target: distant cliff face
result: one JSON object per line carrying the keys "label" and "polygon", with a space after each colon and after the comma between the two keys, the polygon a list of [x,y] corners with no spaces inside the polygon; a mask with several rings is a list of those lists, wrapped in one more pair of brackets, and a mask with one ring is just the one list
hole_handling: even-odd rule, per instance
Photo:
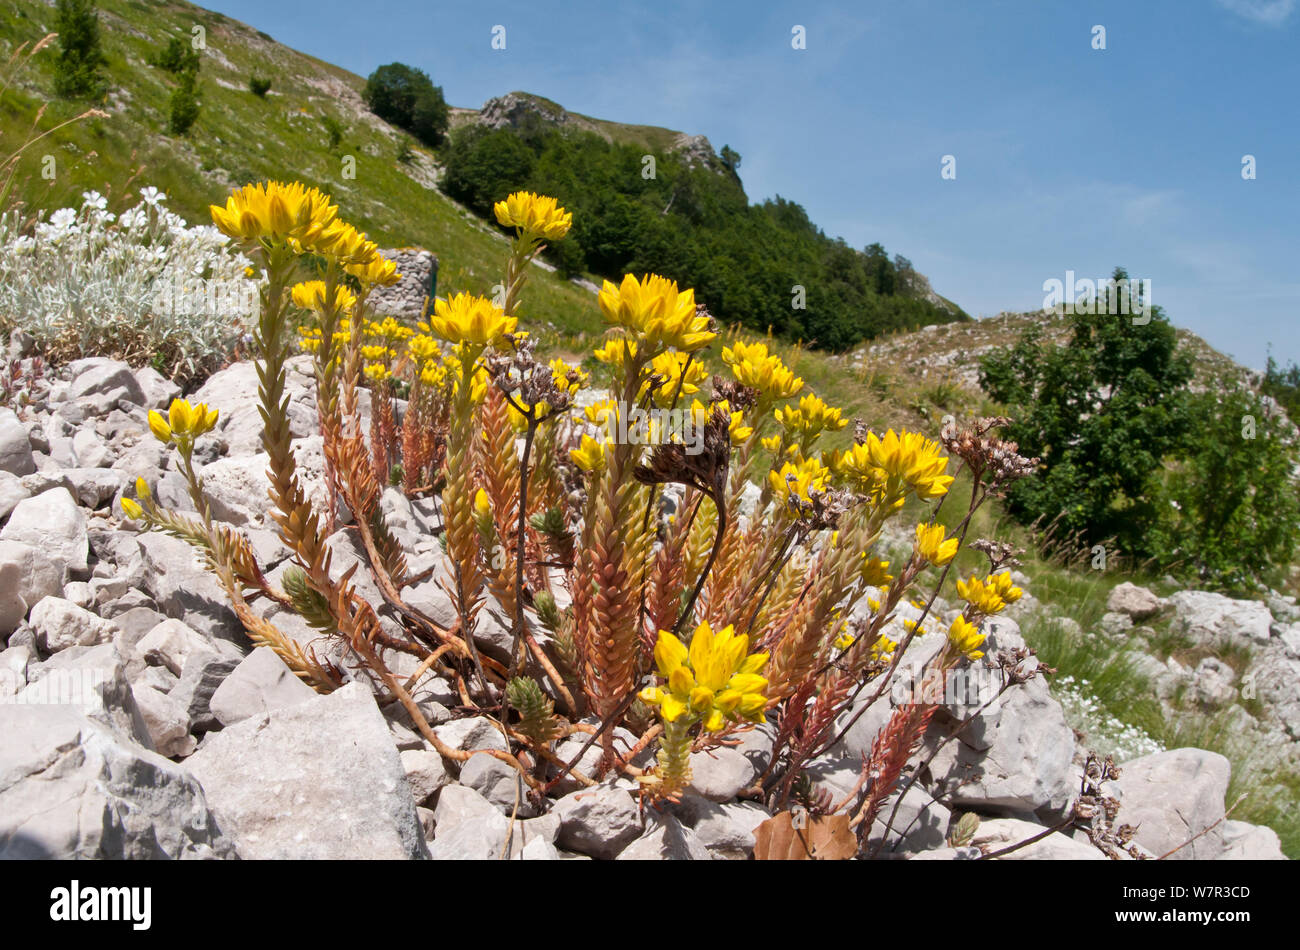
{"label": "distant cliff face", "polygon": [[652,152],[668,151],[679,154],[689,167],[700,165],[722,174],[728,170],[707,137],[657,127],[628,125],[594,118],[569,111],[559,104],[540,96],[516,91],[487,100],[477,113],[472,115],[471,121],[493,130],[505,128],[515,130],[544,125],[595,133],[612,142],[641,144]]}
{"label": "distant cliff face", "polygon": [[550,125],[563,126],[570,125],[571,114],[557,104],[543,98],[523,93],[514,92],[492,98],[485,102],[477,117],[478,124],[494,129],[506,128],[519,129],[537,121]]}

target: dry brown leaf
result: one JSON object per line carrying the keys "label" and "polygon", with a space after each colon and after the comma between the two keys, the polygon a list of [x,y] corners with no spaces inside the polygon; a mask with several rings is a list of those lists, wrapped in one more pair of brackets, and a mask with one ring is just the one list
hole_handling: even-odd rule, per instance
{"label": "dry brown leaf", "polygon": [[857,850],[857,840],[850,827],[848,815],[838,814],[814,817],[803,815],[800,827],[796,828],[793,814],[786,810],[763,822],[754,831],[756,841],[754,855],[757,860],[847,860],[853,858]]}

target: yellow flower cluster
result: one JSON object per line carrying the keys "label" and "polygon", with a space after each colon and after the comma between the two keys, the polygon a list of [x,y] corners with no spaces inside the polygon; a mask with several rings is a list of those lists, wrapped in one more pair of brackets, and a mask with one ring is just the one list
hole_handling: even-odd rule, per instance
{"label": "yellow flower cluster", "polygon": [[580,447],[570,450],[570,459],[584,472],[595,474],[603,472],[606,466],[606,451],[608,443],[604,441],[598,440],[584,433],[581,438]]}
{"label": "yellow flower cluster", "polygon": [[996,614],[1009,605],[1019,600],[1023,593],[1022,589],[1013,585],[1010,573],[1003,572],[981,579],[973,576],[967,581],[958,580],[957,585],[958,594],[980,613],[987,615]]}
{"label": "yellow flower cluster", "polygon": [[[314,353],[318,351],[321,344],[321,330],[319,326],[304,324],[298,328],[299,337],[299,346],[306,352]],[[342,347],[350,341],[352,333],[351,321],[345,317],[340,320],[333,337],[335,347]]]}
{"label": "yellow flower cluster", "polygon": [[962,616],[958,616],[951,625],[948,634],[948,641],[958,652],[972,660],[979,659],[984,655],[980,648],[986,640],[986,635],[980,632],[977,627]]}
{"label": "yellow flower cluster", "polygon": [[956,554],[960,542],[958,538],[945,539],[946,531],[942,524],[935,523],[930,525],[918,524],[916,528],[916,548],[924,559],[937,566],[944,566],[950,562]]}
{"label": "yellow flower cluster", "polygon": [[[123,496],[120,501],[121,508],[128,517],[133,520],[138,520],[143,516],[144,511],[141,505],[133,499]],[[137,497],[146,500],[152,500],[151,491],[146,481],[142,477],[137,477],[136,482]]]}
{"label": "yellow flower cluster", "polygon": [[376,382],[385,381],[393,376],[392,370],[395,362],[401,354],[407,341],[415,335],[415,331],[389,315],[381,321],[371,321],[366,323],[364,328],[366,339],[376,341],[362,346],[361,351],[364,362],[363,371],[368,379]]}
{"label": "yellow flower cluster", "polygon": [[[741,411],[732,411],[729,404],[725,399],[713,405],[728,413],[729,421],[728,425],[729,439],[732,445],[739,445],[746,441],[753,433],[753,428],[745,424],[745,413]],[[692,400],[691,409],[691,415],[692,425],[701,428],[707,424],[712,415],[713,406],[707,405],[698,400]]]}
{"label": "yellow flower cluster", "polygon": [[179,443],[190,442],[213,429],[218,421],[218,410],[209,408],[204,404],[193,405],[183,399],[174,399],[170,406],[167,418],[154,409],[148,413],[148,423],[151,431],[158,440],[166,444],[175,441]]}
{"label": "yellow flower cluster", "polygon": [[606,280],[599,294],[598,301],[606,322],[632,332],[637,342],[653,353],[669,347],[688,352],[697,350],[711,342],[717,335],[710,330],[708,318],[697,314],[693,289],[679,291],[677,283],[657,275],[646,275],[639,281],[629,273],[618,286]]}
{"label": "yellow flower cluster", "polygon": [[776,354],[770,353],[766,343],[760,342],[749,344],[739,340],[731,346],[722,348],[722,359],[730,368],[738,382],[756,389],[769,400],[791,398],[803,388],[805,382],[793,373]]}
{"label": "yellow flower cluster", "polygon": [[[298,283],[293,286],[291,296],[295,305],[302,309],[320,313],[326,309],[327,286],[323,280],[313,280]],[[336,312],[349,313],[353,311],[357,299],[355,294],[345,285],[337,285],[334,290],[333,308]]]}
{"label": "yellow flower cluster", "polygon": [[364,283],[374,285],[392,284],[398,279],[395,265],[379,255],[377,245],[352,226],[337,217],[337,208],[323,192],[298,182],[286,183],[272,181],[247,185],[232,192],[224,206],[209,206],[214,223],[227,236],[243,244],[286,245],[296,253],[317,255],[333,261]]}
{"label": "yellow flower cluster", "polygon": [[[875,640],[870,649],[870,660],[877,662],[887,662],[892,659],[893,654],[898,646],[897,642],[882,634]],[[848,631],[843,631],[836,638],[833,645],[837,650],[844,651],[851,647],[855,639],[854,635]]]}
{"label": "yellow flower cluster", "polygon": [[788,461],[784,462],[779,469],[770,470],[768,474],[769,485],[777,499],[783,504],[788,504],[791,494],[805,502],[810,501],[809,490],[825,491],[829,483],[830,472],[818,458],[805,459],[799,458],[792,462]]}
{"label": "yellow flower cluster", "polygon": [[504,341],[506,336],[515,332],[518,319],[507,315],[488,298],[463,293],[454,295],[446,300],[435,299],[434,311],[429,318],[428,324],[434,335],[453,343],[466,345],[476,358],[478,351],[489,345],[497,345]]}
{"label": "yellow flower cluster", "polygon": [[847,425],[847,420],[842,418],[842,409],[830,406],[815,394],[809,393],[800,397],[798,404],[776,409],[774,413],[777,421],[787,432],[804,440],[808,440],[825,431],[839,431]]}
{"label": "yellow flower cluster", "polygon": [[555,198],[522,191],[510,194],[505,200],[494,204],[494,213],[501,226],[518,228],[526,234],[551,241],[561,240],[568,232],[572,223],[572,214],[559,207]]}
{"label": "yellow flower cluster", "polygon": [[730,721],[762,721],[767,702],[764,692],[768,681],[760,674],[768,659],[768,653],[748,654],[749,640],[748,635],[736,635],[731,624],[714,635],[708,622],[698,625],[692,636],[689,648],[670,632],[661,630],[654,651],[656,665],[665,685],[648,687],[639,694],[643,702],[658,707],[664,720],[672,724],[684,715],[701,720],[706,732],[719,732]]}
{"label": "yellow flower cluster", "polygon": [[624,366],[635,359],[637,350],[636,342],[620,336],[610,338],[601,346],[594,349],[593,354],[598,361],[611,365]]}
{"label": "yellow flower cluster", "polygon": [[941,452],[939,445],[920,434],[904,431],[898,435],[890,428],[883,438],[869,432],[865,442],[855,444],[847,450],[831,456],[831,468],[852,488],[867,495],[879,496],[889,489],[893,505],[901,505],[907,493],[894,490],[904,486],[922,500],[937,498],[946,494],[954,478],[944,474],[948,460]]}

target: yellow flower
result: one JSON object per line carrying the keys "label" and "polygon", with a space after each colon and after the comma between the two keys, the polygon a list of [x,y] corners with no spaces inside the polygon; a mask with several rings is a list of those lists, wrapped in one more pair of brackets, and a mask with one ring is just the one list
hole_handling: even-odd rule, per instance
{"label": "yellow flower", "polygon": [[962,616],[958,616],[953,622],[948,633],[948,641],[961,654],[972,660],[981,658],[984,654],[979,648],[985,641],[986,635],[979,632],[978,628]]}
{"label": "yellow flower", "polygon": [[784,462],[779,470],[771,470],[768,474],[769,484],[776,497],[784,503],[793,495],[806,502],[810,501],[809,490],[824,491],[829,480],[829,471],[817,458],[812,459],[800,459],[794,462]]}
{"label": "yellow flower", "polygon": [[143,499],[148,499],[152,497],[151,491],[147,483],[142,477],[138,477],[135,484],[138,496]]}
{"label": "yellow flower", "polygon": [[[302,309],[314,311],[318,313],[324,311],[326,302],[326,283],[320,279],[294,284],[291,293],[294,304]],[[334,308],[336,312],[349,312],[355,307],[356,295],[344,285],[337,285],[334,292]]]}
{"label": "yellow flower", "polygon": [[757,389],[767,398],[772,400],[789,398],[795,395],[802,389],[804,381],[793,374],[776,354],[769,354],[767,344],[760,342],[749,344],[738,340],[732,347],[723,347],[722,359],[731,369],[734,376],[740,383]]}
{"label": "yellow flower", "polygon": [[[581,387],[589,381],[590,375],[579,368],[569,364],[561,358],[553,358],[548,364],[551,370],[553,383],[561,392],[565,392],[571,397],[576,396]],[[569,373],[576,373],[576,378],[570,383]]]}
{"label": "yellow flower", "polygon": [[470,348],[481,350],[484,346],[500,344],[507,334],[514,333],[518,320],[507,315],[488,298],[463,294],[458,294],[446,300],[435,300],[434,312],[428,320],[433,334],[451,342],[467,344]]}
{"label": "yellow flower", "polygon": [[362,284],[372,286],[384,286],[396,284],[402,277],[397,271],[395,263],[376,253],[368,261],[345,264],[345,270]]}
{"label": "yellow flower", "polygon": [[139,520],[143,515],[143,510],[141,506],[131,498],[123,497],[120,501],[121,508],[128,518],[135,520]]}
{"label": "yellow flower", "polygon": [[973,576],[967,581],[958,580],[957,585],[958,594],[980,612],[987,615],[995,614],[1003,610],[1006,606],[1019,600],[1023,592],[1020,588],[1014,586],[1009,573],[1004,572],[981,579]]}
{"label": "yellow flower", "polygon": [[879,498],[884,491],[886,476],[884,472],[873,464],[868,447],[855,442],[850,448],[844,451],[833,451],[825,454],[828,466],[838,479],[848,487],[859,493],[875,499]]}
{"label": "yellow flower", "polygon": [[401,342],[413,336],[415,331],[401,323],[393,317],[389,316],[380,321],[371,321],[366,324],[365,331],[368,335],[381,338],[389,342]]}
{"label": "yellow flower", "polygon": [[423,367],[431,361],[439,360],[442,356],[441,349],[433,338],[425,334],[413,335],[409,341],[407,349],[409,354],[418,367]]}
{"label": "yellow flower", "polygon": [[688,352],[699,349],[713,340],[716,334],[709,329],[709,319],[697,313],[693,289],[679,291],[677,283],[657,275],[646,275],[640,281],[628,274],[617,287],[607,280],[599,294],[598,301],[606,322],[633,332],[637,339],[654,351],[669,347]]}
{"label": "yellow flower", "polygon": [[595,426],[606,427],[611,419],[617,423],[618,401],[612,398],[606,398],[592,403],[583,409],[583,413],[586,421]]}
{"label": "yellow flower", "polygon": [[842,419],[842,409],[830,406],[814,394],[809,393],[800,397],[797,407],[791,406],[776,409],[774,413],[776,420],[788,431],[808,439],[825,431],[839,431],[847,425],[847,420]]}
{"label": "yellow flower", "polygon": [[358,270],[362,272],[375,265],[376,258],[382,259],[378,252],[378,246],[349,223],[336,219],[322,227],[309,229],[306,233],[291,238],[290,245],[300,253],[319,255],[333,260],[349,271]]}
{"label": "yellow flower", "polygon": [[381,382],[391,378],[391,373],[388,367],[381,363],[372,363],[364,366],[363,371],[365,376],[369,379],[375,382]]}
{"label": "yellow flower", "polygon": [[192,405],[183,399],[174,399],[170,406],[167,419],[154,409],[150,411],[148,419],[151,432],[162,442],[193,440],[213,429],[218,419],[218,410],[209,408],[204,404]]}
{"label": "yellow flower", "polygon": [[597,440],[589,435],[583,434],[580,447],[570,451],[570,457],[577,466],[585,472],[598,473],[604,470],[606,463],[606,443]]}
{"label": "yellow flower", "polygon": [[678,395],[689,396],[699,392],[698,384],[708,377],[708,370],[699,359],[691,359],[690,354],[678,351],[665,351],[651,359],[650,376],[643,384],[638,395],[639,402],[654,385],[653,400],[660,408],[670,408]]}
{"label": "yellow flower", "polygon": [[956,537],[945,540],[946,531],[943,525],[936,523],[931,525],[920,524],[916,525],[916,541],[917,549],[926,560],[937,566],[943,566],[949,563],[957,553],[960,540]]}
{"label": "yellow flower", "polygon": [[891,583],[894,577],[886,572],[890,562],[870,557],[865,551],[862,555],[863,564],[860,570],[862,579],[867,586],[878,587],[884,587]]}
{"label": "yellow flower", "polygon": [[661,630],[654,651],[655,663],[666,687],[653,686],[641,691],[640,698],[648,704],[658,706],[665,721],[673,724],[684,714],[702,722],[705,732],[721,731],[728,721],[762,721],[767,702],[764,692],[768,682],[760,673],[769,658],[767,653],[748,654],[749,640],[748,635],[736,635],[731,624],[715,635],[706,621],[694,631],[689,649],[672,633]]}
{"label": "yellow flower", "polygon": [[942,455],[939,445],[918,433],[904,432],[897,434],[890,428],[882,439],[869,432],[864,445],[872,465],[884,472],[886,476],[904,481],[913,489],[919,499],[924,500],[944,496],[953,481],[953,477],[944,475],[948,459]]}
{"label": "yellow flower", "polygon": [[447,368],[439,362],[431,361],[420,368],[418,377],[422,385],[440,389],[445,386],[449,378],[449,374]]}
{"label": "yellow flower", "polygon": [[634,359],[637,351],[636,342],[623,337],[613,337],[602,346],[595,349],[593,354],[597,360],[603,363],[614,365],[623,366]]}
{"label": "yellow flower", "polygon": [[494,213],[499,223],[506,227],[516,227],[528,234],[551,241],[558,241],[568,233],[572,223],[572,214],[559,207],[555,198],[522,191],[511,194],[503,201],[494,204]]}
{"label": "yellow flower", "polygon": [[877,640],[872,646],[871,651],[872,659],[879,661],[887,661],[891,658],[898,646],[897,642],[884,635],[880,635]]}
{"label": "yellow flower", "polygon": [[169,443],[172,437],[172,431],[170,426],[163,415],[155,410],[151,410],[148,414],[148,422],[151,432],[160,442]]}
{"label": "yellow flower", "polygon": [[745,414],[741,411],[731,411],[729,403],[725,399],[716,405],[729,413],[729,423],[728,427],[730,440],[733,445],[740,445],[749,439],[754,431],[753,427],[744,424]]}
{"label": "yellow flower", "polygon": [[[459,392],[461,383],[464,377],[465,358],[472,358],[472,348],[467,348],[465,344],[458,344],[453,349],[454,355],[447,358],[444,364],[448,380],[451,382],[451,391],[453,395]],[[470,401],[475,404],[481,403],[486,394],[490,376],[482,364],[474,364],[470,380]]]}
{"label": "yellow flower", "polygon": [[314,188],[308,188],[299,182],[287,183],[271,181],[244,186],[232,192],[224,206],[209,206],[216,227],[236,242],[249,243],[263,241],[282,243],[292,239],[299,240],[327,229],[337,221],[337,206],[331,205],[329,197]]}

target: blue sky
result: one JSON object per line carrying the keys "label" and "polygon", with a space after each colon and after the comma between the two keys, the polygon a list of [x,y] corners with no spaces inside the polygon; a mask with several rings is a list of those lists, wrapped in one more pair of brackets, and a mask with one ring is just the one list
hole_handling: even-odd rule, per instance
{"label": "blue sky", "polygon": [[[875,240],[910,259],[938,290],[976,316],[1041,307],[1046,279],[1107,277],[1117,264],[1152,282],[1152,297],[1174,319],[1249,366],[1263,367],[1267,343],[1280,360],[1300,359],[1300,0],[922,0],[830,3],[680,2],[425,2],[317,0],[312,6],[245,0],[208,0],[206,5],[264,30],[283,43],[364,75],[383,62],[403,61],[428,71],[453,105],[478,107],[489,97],[522,88],[592,116],[706,134],[717,149],[728,143],[743,156],[741,174],[751,201],[778,194],[801,203],[821,228],[859,248]],[[944,155],[956,158],[956,179],[940,178]],[[1255,156],[1257,178],[1242,179],[1244,155]],[[506,27],[506,49],[491,48],[495,25]],[[1105,26],[1106,50],[1093,50],[1093,27]],[[793,26],[805,27],[806,49],[792,49]]]}

